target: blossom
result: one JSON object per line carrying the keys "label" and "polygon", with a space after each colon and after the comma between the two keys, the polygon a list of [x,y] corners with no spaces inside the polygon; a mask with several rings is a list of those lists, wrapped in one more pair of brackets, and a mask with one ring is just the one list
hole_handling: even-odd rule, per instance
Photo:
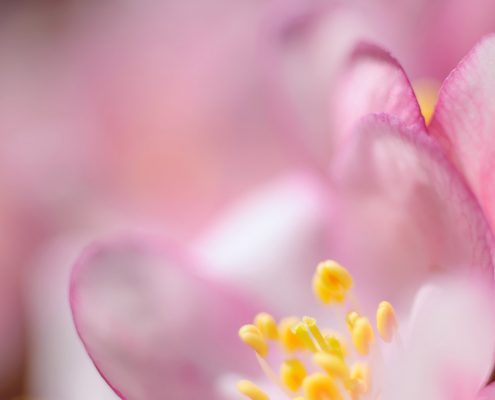
{"label": "blossom", "polygon": [[[325,194],[324,209],[330,220],[320,220],[327,228],[323,247],[327,254],[343,263],[352,274],[361,302],[358,318],[373,315],[379,301],[386,300],[395,306],[400,320],[416,296],[419,311],[411,317],[411,333],[429,327],[432,336],[413,335],[405,344],[414,350],[384,372],[385,385],[380,387],[384,396],[398,393],[386,378],[393,374],[395,365],[402,365],[410,372],[408,384],[421,384],[421,393],[442,398],[444,388],[458,388],[455,393],[472,399],[482,387],[492,365],[492,327],[485,302],[472,295],[480,279],[493,281],[493,259],[492,210],[485,184],[491,177],[485,165],[489,160],[492,99],[495,91],[489,70],[495,56],[495,38],[487,37],[449,75],[439,94],[439,101],[430,123],[426,124],[412,87],[399,64],[385,52],[372,46],[362,45],[352,57],[340,86],[341,148],[333,162],[329,177],[315,176],[312,181]],[[229,376],[252,375],[252,365],[236,334],[238,327],[252,320],[258,310],[263,309],[278,317],[301,312],[294,307],[316,310],[303,295],[313,275],[314,263],[296,267],[281,263],[276,273],[271,269],[276,262],[258,264],[250,259],[272,242],[261,243],[246,250],[234,244],[253,240],[262,230],[249,231],[246,226],[256,226],[256,214],[248,213],[248,220],[235,218],[229,229],[222,227],[189,244],[189,250],[148,237],[119,238],[92,245],[80,257],[73,272],[71,284],[71,305],[77,330],[95,365],[115,391],[123,398],[220,398],[232,383]],[[460,333],[462,351],[455,348],[458,342],[448,340],[440,353],[425,359],[423,350],[433,351],[431,339],[446,339],[445,326]],[[445,384],[444,380],[428,381],[417,367],[430,360],[436,372],[445,371],[445,379],[459,376],[459,387]],[[358,348],[365,352],[373,337],[367,319],[359,320]],[[294,250],[297,240],[277,250],[283,255]],[[459,315],[445,316],[450,304],[458,304]],[[484,326],[488,335],[477,336],[472,325]],[[463,285],[443,282],[462,276]],[[452,372],[444,370],[447,360],[454,360]],[[305,193],[312,185],[302,185],[295,193]],[[438,282],[438,290],[419,289]],[[473,366],[468,377],[462,365]],[[231,267],[213,269],[215,262]],[[285,280],[297,284],[285,287]],[[320,311],[311,313],[319,320]],[[285,230],[275,231],[281,238]],[[262,308],[255,303],[262,299]]]}

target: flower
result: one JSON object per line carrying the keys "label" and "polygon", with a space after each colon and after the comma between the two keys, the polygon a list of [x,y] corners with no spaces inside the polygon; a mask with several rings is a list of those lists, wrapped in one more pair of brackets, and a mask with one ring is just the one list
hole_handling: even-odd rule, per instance
{"label": "flower", "polygon": [[[418,363],[434,360],[433,368],[446,365],[445,350],[455,354],[452,371],[446,371],[445,379],[460,376],[459,386],[421,380],[423,393],[436,397],[438,388],[457,388],[455,393],[473,399],[492,365],[492,329],[485,302],[472,295],[480,278],[493,282],[493,235],[490,227],[491,211],[484,182],[490,179],[489,171],[481,167],[489,158],[492,99],[495,95],[495,81],[488,76],[495,54],[495,37],[488,37],[478,45],[447,79],[439,94],[439,101],[430,124],[426,124],[409,81],[398,63],[385,52],[373,46],[362,45],[351,58],[339,92],[342,123],[342,146],[333,163],[330,178],[315,176],[316,187],[328,183],[327,211],[330,215],[329,239],[324,241],[324,250],[348,267],[361,300],[358,318],[374,313],[379,302],[386,298],[379,313],[391,316],[391,303],[396,307],[398,319],[402,318],[416,292],[419,304],[417,315],[410,324],[411,332],[424,329],[426,320],[439,323],[428,324],[432,337],[415,336],[404,344],[418,350],[396,362],[410,372],[408,384],[414,385],[421,376]],[[313,274],[311,266],[288,267],[283,263],[275,274],[271,268],[277,262],[264,263],[250,262],[270,242],[248,247],[262,230],[258,228],[251,232],[246,226],[256,226],[256,213],[248,213],[249,217],[216,230],[212,246],[211,235],[190,244],[188,252],[148,237],[117,239],[92,245],[80,257],[73,272],[70,291],[73,316],[79,334],[95,365],[118,394],[126,399],[163,398],[220,398],[232,384],[232,375],[250,374],[252,367],[235,334],[239,326],[252,320],[258,307],[250,297],[261,292],[265,310],[277,316],[299,313],[298,307],[313,311],[303,293]],[[358,347],[364,354],[371,346],[372,330],[367,320],[350,318],[350,323],[356,330]],[[446,339],[447,347],[432,358],[422,358],[425,349],[432,350],[431,338]],[[450,341],[442,329],[446,326],[456,330],[464,341]],[[199,257],[208,259],[207,265],[230,264],[230,269],[214,270],[197,261]],[[486,324],[487,336],[478,337],[472,326]],[[473,360],[472,376],[466,377],[462,362]],[[439,288],[425,293],[420,287],[439,280]],[[281,254],[294,251],[296,240],[277,250]],[[458,315],[444,315],[450,304],[457,304]],[[394,385],[382,386],[384,397],[395,392]],[[300,376],[300,366],[295,362],[285,367]],[[271,213],[258,213],[260,221],[279,210],[268,207]],[[464,285],[445,282],[462,276]],[[384,367],[384,382],[394,371]],[[293,193],[304,193],[311,186],[305,185]],[[467,325],[457,320],[459,316],[471,322]],[[457,344],[467,351],[452,351]],[[298,283],[287,287],[285,280]],[[363,368],[355,374],[365,376]],[[485,349],[488,357],[479,358]],[[304,325],[310,330],[311,319]],[[381,325],[390,326],[386,318]]]}

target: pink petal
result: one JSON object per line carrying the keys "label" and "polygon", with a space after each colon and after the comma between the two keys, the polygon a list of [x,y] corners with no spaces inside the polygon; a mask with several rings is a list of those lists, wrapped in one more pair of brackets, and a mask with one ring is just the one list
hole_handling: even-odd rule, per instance
{"label": "pink petal", "polygon": [[482,40],[451,74],[445,82],[440,92],[438,105],[431,124],[431,131],[441,142],[448,155],[463,173],[488,216],[491,225],[495,228],[495,176],[494,171],[495,163],[495,75],[492,70],[495,60],[495,34]]}
{"label": "pink petal", "polygon": [[337,124],[335,130],[340,138],[346,135],[361,117],[370,113],[383,112],[393,115],[402,121],[404,125],[424,128],[424,120],[421,114],[415,95],[408,78],[400,65],[390,54],[378,47],[370,44],[362,43],[355,50],[345,70],[340,86],[337,91],[331,109],[334,114],[333,118]]}
{"label": "pink petal", "polygon": [[245,359],[249,352],[237,337],[238,328],[253,318],[254,313],[239,297],[220,285],[214,285],[196,275],[189,267],[190,263],[182,254],[157,240],[146,238],[129,238],[91,245],[79,259],[73,272],[70,294],[73,315],[77,330],[96,366],[107,381],[122,398],[143,400],[153,398],[190,399],[197,398],[218,399],[215,386],[223,373],[246,373],[255,364]]}
{"label": "pink petal", "polygon": [[226,279],[242,287],[269,307],[268,311],[283,315],[308,312],[308,304],[314,305],[314,298],[310,289],[311,279],[317,263],[328,257],[328,235],[331,228],[328,219],[329,215],[328,196],[323,182],[318,177],[306,172],[296,172],[261,187],[232,206],[200,238],[195,246],[201,257],[210,267],[207,272],[211,276]]}
{"label": "pink petal", "polygon": [[396,119],[386,115],[372,115],[363,120],[337,161],[334,171],[336,182],[335,211],[333,223],[333,250],[329,255],[347,265],[356,275],[357,287],[366,288],[375,300],[405,298],[410,297],[415,289],[428,275],[448,270],[471,268],[491,276],[493,239],[478,204],[439,147],[431,137],[415,129],[407,128]]}
{"label": "pink petal", "polygon": [[484,285],[464,277],[457,277],[454,279],[444,280],[427,285],[417,295],[413,309],[414,316],[407,336],[404,341],[404,349],[394,364],[386,372],[384,399],[396,399],[409,400],[418,399],[441,400],[474,400],[479,391],[485,384],[493,366],[493,357],[495,346],[495,320],[492,310],[493,297],[489,293]]}
{"label": "pink petal", "polygon": [[492,383],[480,391],[479,396],[478,394],[477,400],[491,400],[495,399],[495,385]]}

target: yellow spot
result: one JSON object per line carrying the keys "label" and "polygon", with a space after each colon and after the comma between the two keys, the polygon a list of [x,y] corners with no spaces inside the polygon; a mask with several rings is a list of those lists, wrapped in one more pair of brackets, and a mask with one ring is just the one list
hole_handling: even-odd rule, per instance
{"label": "yellow spot", "polygon": [[372,344],[374,340],[374,335],[372,327],[369,321],[366,317],[358,317],[354,323],[351,334],[354,345],[359,354],[364,355],[368,355]]}
{"label": "yellow spot", "polygon": [[379,305],[377,310],[376,317],[377,329],[381,338],[386,342],[391,342],[393,338],[395,332],[397,328],[397,323],[396,318],[395,311],[392,305],[389,302],[383,301]]}
{"label": "yellow spot", "polygon": [[342,397],[338,389],[329,376],[325,374],[321,373],[315,373],[305,378],[303,382],[304,397],[308,400],[342,400]]}
{"label": "yellow spot", "polygon": [[324,370],[331,378],[338,379],[342,381],[347,388],[349,385],[350,372],[348,367],[344,360],[336,355],[324,353],[318,353],[313,356],[313,362],[318,366]]}
{"label": "yellow spot", "polygon": [[347,354],[347,349],[345,343],[334,335],[329,335],[325,337],[325,338],[328,345],[330,354],[333,354],[341,358],[345,358]]}
{"label": "yellow spot", "polygon": [[258,386],[251,382],[246,380],[242,380],[238,382],[237,387],[239,392],[247,397],[252,400],[269,400],[269,399],[268,395],[261,390]]}
{"label": "yellow spot", "polygon": [[291,352],[304,349],[304,344],[299,338],[293,331],[292,328],[300,321],[295,317],[289,317],[281,320],[278,327],[279,335],[279,340],[282,345],[286,351]]}
{"label": "yellow spot", "polygon": [[323,351],[329,352],[331,350],[330,349],[319,329],[314,318],[307,317],[303,317],[303,322],[304,322],[321,349]]}
{"label": "yellow spot", "polygon": [[307,374],[305,367],[301,361],[297,359],[290,359],[285,361],[282,365],[280,370],[280,374],[281,382],[290,390],[294,392],[298,390],[301,386],[303,381]]}
{"label": "yellow spot", "polygon": [[243,342],[250,346],[250,347],[254,349],[259,356],[264,358],[268,353],[268,346],[262,335],[262,334],[258,327],[251,325],[245,325],[240,328],[239,332],[239,336]]}
{"label": "yellow spot", "polygon": [[353,285],[352,277],[347,270],[335,261],[328,260],[320,263],[313,278],[313,289],[315,294],[323,303],[327,304],[333,302],[340,303],[344,301],[347,293]]}
{"label": "yellow spot", "polygon": [[351,382],[351,387],[350,391],[352,399],[357,399],[361,396],[367,394],[371,389],[371,373],[369,368],[366,363],[357,363],[352,367],[350,376]]}
{"label": "yellow spot", "polygon": [[416,95],[421,112],[424,118],[427,125],[429,124],[434,113],[435,108],[438,98],[438,94],[440,86],[438,82],[428,79],[417,80],[413,85],[414,91]]}
{"label": "yellow spot", "polygon": [[350,331],[352,331],[353,328],[356,321],[359,317],[359,315],[357,312],[353,311],[348,313],[346,319],[347,325]]}
{"label": "yellow spot", "polygon": [[266,313],[259,313],[255,318],[255,325],[258,327],[265,339],[276,340],[278,339],[278,332],[276,323],[274,319],[270,314]]}
{"label": "yellow spot", "polygon": [[309,334],[307,327],[302,323],[298,323],[293,327],[293,331],[300,340],[304,345],[306,348],[313,352],[317,352],[318,350],[315,345],[310,335]]}

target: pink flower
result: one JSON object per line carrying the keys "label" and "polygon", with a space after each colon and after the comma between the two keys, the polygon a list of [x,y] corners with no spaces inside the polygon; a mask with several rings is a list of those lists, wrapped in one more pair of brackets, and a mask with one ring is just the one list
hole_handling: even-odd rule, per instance
{"label": "pink flower", "polygon": [[[409,81],[399,64],[382,50],[364,44],[353,54],[338,92],[341,146],[328,177],[299,175],[282,187],[297,188],[282,197],[289,199],[303,198],[301,210],[321,216],[312,220],[293,212],[280,220],[262,222],[284,211],[276,195],[237,209],[224,222],[189,244],[187,252],[152,238],[124,238],[92,245],[82,254],[73,272],[70,293],[74,320],[80,336],[96,367],[119,395],[127,399],[165,398],[184,399],[198,398],[217,399],[229,395],[226,389],[239,374],[254,376],[248,352],[240,344],[236,329],[252,320],[262,301],[265,310],[278,316],[311,311],[319,318],[321,311],[311,306],[305,294],[313,273],[317,251],[305,256],[301,249],[310,245],[341,261],[352,273],[361,300],[360,315],[373,315],[379,300],[387,299],[395,303],[399,322],[407,319],[403,353],[396,351],[378,376],[380,384],[372,383],[387,398],[408,398],[418,392],[421,398],[438,399],[451,398],[474,399],[485,383],[493,363],[493,323],[485,297],[478,278],[493,282],[493,211],[490,188],[491,133],[494,115],[495,81],[489,73],[495,59],[495,37],[485,38],[451,74],[442,87],[431,124],[426,124]],[[394,374],[398,366],[407,372],[407,380],[401,381]],[[256,239],[272,227],[274,232],[259,244]],[[251,212],[261,204],[277,204],[263,208],[264,212]],[[407,312],[414,296],[417,304],[411,314]],[[275,257],[259,257],[268,248]],[[217,263],[230,268],[211,268]],[[365,333],[363,343],[372,343]],[[489,388],[479,394],[489,396]]]}

